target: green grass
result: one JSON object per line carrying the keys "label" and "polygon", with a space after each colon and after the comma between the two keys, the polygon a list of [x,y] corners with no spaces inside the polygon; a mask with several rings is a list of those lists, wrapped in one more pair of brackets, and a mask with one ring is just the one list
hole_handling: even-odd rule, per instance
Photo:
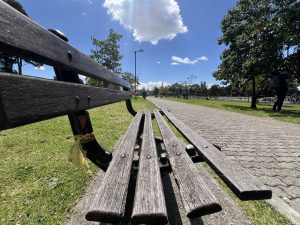
{"label": "green grass", "polygon": [[[74,142],[72,137],[72,133],[67,116],[64,116],[53,119],[0,132],[0,211],[0,224],[62,224],[65,220],[67,216],[76,204],[77,200],[84,190],[89,180],[83,170],[68,162],[68,154],[70,149]],[[126,108],[125,102],[121,102],[90,110],[91,121],[98,141],[105,148],[111,150],[121,135],[125,133],[132,119]],[[133,106],[136,110],[140,109],[144,110],[156,108],[153,104],[140,98],[133,100]],[[90,164],[93,174],[97,171],[96,167]]]}
{"label": "green grass", "polygon": [[166,98],[169,100],[181,102],[198,105],[229,111],[241,113],[254,116],[263,117],[267,117],[287,122],[290,122],[300,124],[300,104],[284,104],[281,112],[272,112],[272,104],[268,103],[257,103],[257,109],[250,109],[250,103],[241,101],[224,101],[216,100],[194,99],[170,98]]}

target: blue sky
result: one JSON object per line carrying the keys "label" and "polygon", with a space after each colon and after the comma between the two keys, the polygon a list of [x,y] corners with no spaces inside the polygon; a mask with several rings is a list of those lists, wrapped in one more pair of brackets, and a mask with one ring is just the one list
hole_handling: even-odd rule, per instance
{"label": "blue sky", "polygon": [[[235,0],[222,1],[218,0],[195,0],[191,1],[181,0],[65,0],[37,1],[33,0],[19,0],[32,19],[45,28],[58,28],[68,36],[70,44],[86,54],[90,54],[91,45],[91,35],[101,40],[106,38],[110,28],[123,35],[120,51],[123,55],[122,70],[134,73],[134,51],[141,49],[146,51],[137,54],[137,73],[141,82],[146,84],[160,82],[173,83],[181,81],[186,81],[188,76],[193,75],[197,76],[193,83],[205,81],[209,84],[218,83],[212,76],[212,72],[216,70],[220,61],[219,57],[224,48],[216,43],[221,34],[220,22],[229,9],[235,5]],[[27,64],[24,68],[24,74],[53,78],[53,68],[45,66],[43,70],[37,70]]]}

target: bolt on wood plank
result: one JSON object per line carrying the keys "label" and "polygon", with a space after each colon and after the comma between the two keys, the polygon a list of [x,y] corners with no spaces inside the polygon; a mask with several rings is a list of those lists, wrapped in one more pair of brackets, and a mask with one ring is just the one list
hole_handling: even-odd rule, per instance
{"label": "bolt on wood plank", "polygon": [[51,118],[76,112],[128,99],[130,99],[131,92],[114,90],[102,88],[91,87],[84,85],[50,80],[25,76],[14,75],[5,73],[0,73],[0,130],[11,128]]}
{"label": "bolt on wood plank", "polygon": [[110,223],[118,223],[122,218],[125,212],[125,207],[128,188],[131,171],[133,156],[134,149],[137,138],[143,112],[139,111],[134,118],[125,135],[121,139],[118,143],[113,159],[106,173],[102,183],[98,190],[96,192],[90,209],[86,215],[86,219],[90,221],[96,221]]}
{"label": "bolt on wood plank", "polygon": [[158,162],[158,158],[156,146],[152,126],[151,114],[148,111],[145,115],[145,120],[144,125],[142,146],[140,154],[139,163],[139,167],[137,179],[132,217],[132,222],[135,224],[145,224],[149,225],[166,224],[167,222],[167,213],[165,199],[163,191],[161,176]]}
{"label": "bolt on wood plank", "polygon": [[221,211],[221,207],[212,193],[206,185],[200,176],[196,167],[192,161],[189,157],[185,150],[185,144],[177,138],[161,115],[157,109],[154,112],[166,149],[168,153],[170,162],[174,176],[180,191],[180,195],[182,200],[183,205],[186,211],[189,218],[192,218],[214,213]]}

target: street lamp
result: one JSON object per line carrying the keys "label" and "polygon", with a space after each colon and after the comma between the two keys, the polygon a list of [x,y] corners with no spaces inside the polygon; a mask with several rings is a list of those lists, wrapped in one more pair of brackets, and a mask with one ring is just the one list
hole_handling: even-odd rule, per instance
{"label": "street lamp", "polygon": [[139,49],[141,50],[134,51],[135,55],[135,96],[136,98],[137,88],[137,83],[136,68],[136,53],[145,51],[143,49]]}

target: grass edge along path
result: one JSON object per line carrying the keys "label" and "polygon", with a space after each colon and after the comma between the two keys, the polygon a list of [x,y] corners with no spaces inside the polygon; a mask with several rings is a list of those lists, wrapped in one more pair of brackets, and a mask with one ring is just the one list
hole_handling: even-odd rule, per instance
{"label": "grass edge along path", "polygon": [[[69,214],[75,206],[79,197],[81,196],[89,182],[90,178],[79,168],[68,161],[68,157],[71,146],[74,144],[74,140],[67,116],[63,116],[52,119],[0,132],[0,212],[0,224],[16,224],[29,225],[38,224],[63,224]],[[89,110],[91,119],[96,137],[99,143],[106,149],[111,150],[117,141],[126,131],[133,118],[131,114],[127,111],[125,102],[121,102]],[[156,107],[150,102],[140,98],[136,99],[132,99],[134,109],[152,110]],[[90,163],[89,163],[93,174],[99,169]]]}
{"label": "grass edge along path", "polygon": [[195,99],[170,98],[163,98],[163,99],[180,102],[197,105],[228,111],[240,113],[253,116],[262,117],[266,117],[271,118],[282,121],[300,124],[300,104],[294,104],[284,103],[281,112],[272,112],[272,103],[257,103],[257,109],[250,109],[250,103],[242,101],[233,101],[217,100]]}

